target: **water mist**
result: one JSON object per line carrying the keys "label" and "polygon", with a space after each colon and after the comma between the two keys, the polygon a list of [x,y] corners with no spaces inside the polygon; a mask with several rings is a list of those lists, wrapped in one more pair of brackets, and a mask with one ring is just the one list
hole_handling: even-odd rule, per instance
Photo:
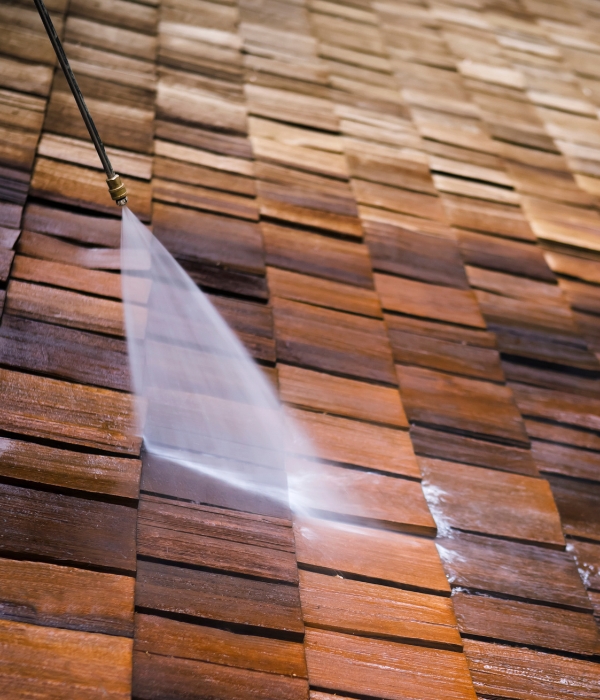
{"label": "water mist", "polygon": [[[211,483],[241,495],[237,502],[253,504],[254,512],[286,515],[289,506],[298,515],[317,515],[332,520],[370,524],[376,517],[377,505],[368,501],[381,477],[377,474],[320,462],[310,441],[286,415],[268,379],[208,299],[155,236],[125,206],[122,221],[122,279],[126,335],[139,425],[148,459],[160,473],[159,482],[178,479],[177,496],[210,504]],[[202,475],[200,491],[194,485],[193,475]]]}

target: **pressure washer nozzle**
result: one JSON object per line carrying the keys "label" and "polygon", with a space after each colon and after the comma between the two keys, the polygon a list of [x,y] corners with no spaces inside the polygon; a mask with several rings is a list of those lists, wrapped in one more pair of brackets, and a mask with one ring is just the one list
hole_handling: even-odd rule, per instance
{"label": "pressure washer nozzle", "polygon": [[116,174],[107,179],[108,188],[112,199],[120,206],[125,206],[128,200],[126,188],[118,174]]}

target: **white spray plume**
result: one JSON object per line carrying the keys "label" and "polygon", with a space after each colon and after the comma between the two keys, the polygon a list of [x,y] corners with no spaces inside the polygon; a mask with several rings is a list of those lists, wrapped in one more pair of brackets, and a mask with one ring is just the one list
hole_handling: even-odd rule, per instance
{"label": "white spray plume", "polygon": [[146,490],[160,492],[166,481],[173,488],[171,476],[176,474],[176,496],[216,505],[215,492],[237,492],[241,510],[286,515],[289,506],[298,515],[324,515],[329,519],[370,523],[378,519],[376,500],[394,498],[386,491],[389,477],[321,462],[309,441],[285,413],[268,379],[207,298],[154,235],[125,207],[122,224],[122,281],[127,344],[140,429],[151,468],[145,467]]}
{"label": "white spray plume", "polygon": [[122,282],[126,333],[133,388],[136,398],[138,420],[146,451],[152,456],[197,471],[245,491],[258,491],[260,495],[276,502],[287,503],[288,498],[282,473],[284,468],[284,427],[281,406],[266,377],[208,299],[160,242],[128,208],[124,208],[122,224]]}

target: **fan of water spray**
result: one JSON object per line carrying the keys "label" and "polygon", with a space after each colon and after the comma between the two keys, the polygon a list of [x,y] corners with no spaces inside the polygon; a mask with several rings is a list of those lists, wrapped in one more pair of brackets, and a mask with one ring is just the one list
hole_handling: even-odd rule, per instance
{"label": "fan of water spray", "polygon": [[183,466],[241,490],[252,492],[276,502],[287,503],[288,498],[282,473],[284,466],[284,431],[281,407],[266,377],[208,299],[159,241],[126,207],[122,222],[122,283],[129,358],[139,421],[147,453],[172,465]]}
{"label": "fan of water spray", "polygon": [[287,445],[294,453],[313,457],[307,463],[297,459],[291,462],[289,498],[285,474],[284,426],[281,407],[268,381],[207,298],[148,229],[125,206],[128,200],[126,188],[112,166],[43,0],[34,0],[42,21],[105,172],[111,198],[123,208],[122,231],[122,281],[128,351],[140,429],[149,459],[159,462],[163,477],[179,470],[200,473],[211,480],[253,496],[255,505],[265,500],[287,513],[288,502],[296,512],[313,508],[336,512],[336,503],[343,502],[344,481],[314,459],[314,451],[294,426],[287,425]]}
{"label": "fan of water spray", "polygon": [[[211,491],[227,485],[227,491],[242,493],[241,502],[254,504],[258,512],[285,514],[289,506],[300,515],[323,515],[332,520],[370,520],[377,504],[368,502],[379,475],[319,462],[312,444],[285,414],[268,379],[207,298],[154,235],[125,207],[122,222],[122,281],[128,351],[140,429],[149,461],[154,463],[160,484],[178,472],[178,496],[211,503]],[[194,481],[193,474],[204,477]],[[196,483],[201,483],[200,497]]]}

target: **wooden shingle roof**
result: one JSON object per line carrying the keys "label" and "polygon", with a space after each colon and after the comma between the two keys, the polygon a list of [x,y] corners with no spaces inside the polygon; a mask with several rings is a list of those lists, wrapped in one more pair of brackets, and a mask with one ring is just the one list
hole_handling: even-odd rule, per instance
{"label": "wooden shingle roof", "polygon": [[600,7],[592,0],[222,0],[50,0],[49,7],[110,157],[129,188],[131,207],[204,290],[276,387],[287,414],[305,430],[346,497],[335,512],[352,523],[342,528],[327,518],[299,516],[256,495],[143,458],[130,388],[119,273],[120,223],[91,144],[33,6],[23,0],[0,0],[0,537],[0,697],[5,698],[136,700],[331,700],[335,697],[362,700],[590,700],[600,697],[600,88]]}

